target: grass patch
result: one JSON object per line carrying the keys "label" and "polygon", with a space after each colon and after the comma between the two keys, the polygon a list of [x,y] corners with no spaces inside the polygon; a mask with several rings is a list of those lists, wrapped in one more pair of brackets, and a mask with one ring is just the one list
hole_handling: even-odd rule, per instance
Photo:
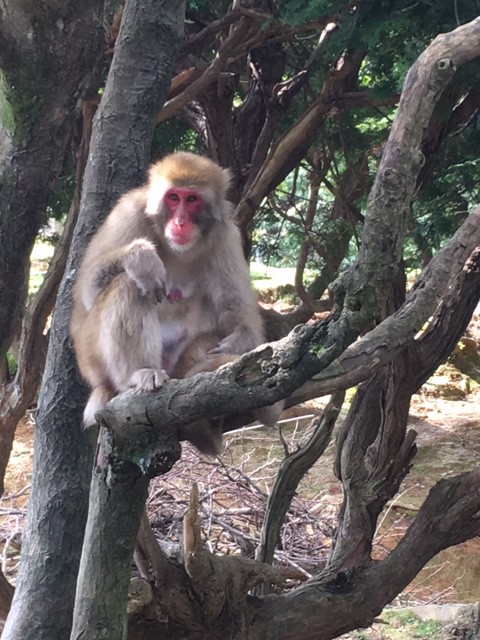
{"label": "grass patch", "polygon": [[412,638],[428,638],[432,640],[440,639],[443,626],[442,623],[432,620],[423,620],[410,611],[403,611],[399,612],[391,611],[387,611],[381,616],[388,624],[392,632],[391,639]]}
{"label": "grass patch", "polygon": [[261,263],[255,262],[250,263],[250,274],[253,284],[256,289],[273,288],[290,284],[293,285],[295,280],[295,268],[279,268],[267,266]]}
{"label": "grass patch", "polygon": [[369,628],[352,632],[346,635],[340,637],[344,640],[414,640],[416,639],[441,640],[443,627],[442,623],[432,620],[423,620],[410,611],[405,611],[385,610],[380,617],[382,621],[373,625]]}

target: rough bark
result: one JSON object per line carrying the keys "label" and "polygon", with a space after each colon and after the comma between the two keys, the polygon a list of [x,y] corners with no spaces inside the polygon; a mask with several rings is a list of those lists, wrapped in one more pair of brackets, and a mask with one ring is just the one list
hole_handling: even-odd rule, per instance
{"label": "rough bark", "polygon": [[[352,629],[369,625],[387,603],[410,582],[423,565],[441,549],[476,535],[480,530],[480,522],[476,515],[480,509],[479,476],[477,472],[437,485],[420,511],[417,519],[405,539],[381,564],[372,564],[369,553],[374,524],[379,511],[401,483],[412,452],[412,437],[403,438],[409,389],[407,377],[390,375],[399,362],[395,361],[375,375],[364,394],[369,401],[359,400],[352,410],[361,409],[362,424],[351,425],[350,440],[341,442],[340,449],[347,463],[341,469],[350,500],[354,501],[345,517],[348,533],[363,532],[363,537],[339,541],[327,569],[319,576],[287,594],[253,599],[246,597],[246,588],[274,580],[262,567],[247,566],[233,557],[228,568],[194,544],[200,567],[193,572],[186,561],[183,569],[157,549],[160,567],[157,575],[164,576],[144,606],[130,620],[130,639],[142,638],[142,633],[168,633],[170,637],[183,637],[187,628],[190,638],[203,638],[207,629],[211,638],[253,639],[266,637],[277,640],[301,637],[326,640]],[[136,408],[124,398],[114,399],[103,412],[103,421],[113,433],[122,432],[134,442],[137,425],[153,422],[152,438],[154,442],[177,423],[181,411],[187,418],[223,409],[222,400],[231,405],[231,398],[206,398],[183,386],[191,381],[179,381],[163,398],[162,406],[140,399]],[[470,311],[480,292],[479,251],[474,252],[470,260],[466,259],[473,245],[480,241],[480,219],[478,213],[467,222],[454,240],[433,261],[423,282],[411,296],[425,297],[429,304],[437,305],[440,281],[448,299],[453,288],[457,298],[465,294]],[[412,341],[417,331],[405,333],[406,310],[418,319],[408,298],[377,347],[387,358]],[[291,476],[279,477],[278,482],[287,494],[295,485],[297,455],[284,465],[293,469]],[[435,526],[445,507],[446,518],[431,547],[426,539],[431,526]],[[253,354],[247,357],[252,367],[239,378],[251,381],[258,371]],[[384,336],[392,336],[396,347],[386,356]],[[220,384],[205,387],[205,395],[211,386],[226,387],[228,380],[226,375]],[[370,373],[381,362],[370,359]],[[379,380],[387,390],[378,397]],[[360,455],[351,455],[352,451],[367,452],[365,459]],[[396,395],[401,388],[401,404],[396,403]],[[196,602],[203,603],[200,612],[193,607]],[[381,402],[387,417],[381,420]],[[161,623],[167,611],[169,624]],[[217,595],[229,593],[225,601]],[[458,277],[461,287],[452,286]],[[432,279],[437,279],[432,295]],[[284,509],[285,497],[282,492],[281,502]],[[429,315],[422,301],[419,306]],[[461,260],[467,263],[463,273]],[[184,407],[187,396],[189,408]],[[276,542],[269,540],[268,548]],[[369,605],[365,607],[366,593]]]}
{"label": "rough bark", "polygon": [[383,561],[337,574],[320,575],[289,593],[278,596],[269,596],[251,606],[248,620],[249,628],[254,630],[248,639],[265,638],[269,640],[295,640],[300,637],[305,640],[328,640],[356,628],[369,626],[385,605],[410,582],[424,565],[441,550],[464,541],[480,533],[480,519],[478,515],[480,507],[480,472],[476,471],[447,480],[442,480],[433,487],[413,523],[399,544]]}
{"label": "rough bark", "polygon": [[216,82],[229,63],[229,59],[243,55],[252,47],[259,44],[266,36],[260,32],[261,23],[265,20],[265,16],[247,12],[247,15],[242,15],[239,21],[232,29],[230,34],[221,45],[218,52],[213,61],[205,70],[200,77],[196,79],[178,95],[169,100],[157,116],[157,123],[163,122],[172,116]]}
{"label": "rough bark", "polygon": [[163,440],[152,446],[149,430],[138,428],[134,441],[122,438],[122,433],[112,434],[102,430],[97,451],[90,498],[90,505],[78,578],[71,640],[100,640],[104,638],[124,638],[126,630],[126,602],[130,579],[133,551],[147,495],[149,477],[166,473],[180,457],[180,448],[174,433],[165,432]]}
{"label": "rough bark", "polygon": [[336,98],[355,83],[365,52],[358,50],[349,55],[345,55],[341,69],[331,72],[325,82],[319,95],[307,111],[302,116],[275,145],[270,154],[256,174],[253,182],[242,195],[242,199],[235,211],[236,218],[241,226],[249,222],[263,198],[297,165],[311,145],[318,130],[335,105]]}
{"label": "rough bark", "polygon": [[[178,580],[174,582],[175,602],[167,617],[161,601],[147,599],[144,608],[130,619],[129,640],[140,640],[147,637],[185,638],[185,627],[190,640],[199,640],[207,636],[213,640],[298,640],[329,640],[354,629],[369,626],[396,594],[408,585],[423,566],[442,549],[455,545],[480,534],[480,472],[476,471],[447,480],[442,480],[433,487],[414,521],[396,548],[382,562],[370,562],[345,571],[326,570],[300,586],[285,593],[258,597],[247,596],[246,589],[259,582],[280,582],[280,575],[268,571],[265,565],[255,566],[241,558],[211,556],[203,549],[196,548],[198,562],[207,566],[209,580],[183,584]],[[224,594],[230,588],[227,609],[209,611],[202,606],[222,590]],[[171,568],[183,575],[183,569],[172,563]],[[199,614],[195,616],[197,604],[201,605]],[[191,598],[192,588],[197,597]],[[204,589],[211,582],[215,585]]]}
{"label": "rough bark", "polygon": [[[146,419],[159,430],[172,424],[181,424],[193,422],[207,415],[211,417],[235,414],[275,402],[286,396],[293,396],[293,403],[331,393],[339,389],[346,389],[366,379],[376,370],[387,363],[411,341],[434,312],[453,280],[464,268],[476,246],[480,243],[480,209],[470,215],[449,243],[436,254],[403,304],[397,311],[347,348],[341,330],[337,340],[335,332],[342,319],[335,316],[296,328],[285,338],[275,343],[263,346],[215,372],[203,374],[190,379],[169,381],[157,392],[132,396],[120,395],[113,399],[102,413],[106,422],[113,427],[126,422],[142,424]],[[472,266],[471,278],[478,277]]]}
{"label": "rough bark", "polygon": [[[417,281],[415,286],[409,293],[404,304],[393,314],[359,340],[346,349],[336,361],[295,392],[293,402],[297,402],[327,394],[338,388],[348,388],[366,380],[373,370],[387,363],[411,340],[415,337],[415,332],[406,335],[416,318],[423,317],[426,322],[431,314],[426,310],[429,306],[433,314],[439,303],[450,309],[449,295],[448,290],[453,281],[464,269],[468,269],[470,255],[474,263],[478,259],[475,249],[480,241],[480,207],[468,218],[449,243],[436,253]],[[475,298],[474,291],[473,300],[469,300],[468,306],[471,311]],[[474,269],[469,277],[475,278]],[[419,329],[424,325],[420,322]]]}
{"label": "rough bark", "polygon": [[22,323],[17,359],[17,369],[14,379],[6,384],[0,390],[0,490],[3,495],[3,482],[12,447],[17,424],[35,399],[44,369],[49,337],[49,332],[45,332],[45,326],[54,306],[57,293],[64,272],[74,228],[77,220],[80,204],[81,184],[87,159],[91,132],[91,120],[93,113],[84,107],[83,133],[77,157],[75,194],[64,227],[62,235],[58,243],[44,279],[38,291],[26,307]]}
{"label": "rough bark", "polygon": [[[415,432],[406,430],[408,412],[412,396],[453,349],[465,330],[480,297],[480,279],[475,271],[480,260],[480,248],[477,248],[463,270],[453,279],[427,330],[414,340],[385,367],[381,369],[359,388],[337,439],[337,455],[336,472],[344,487],[344,496],[336,538],[329,560],[338,570],[359,564],[370,558],[370,552],[378,517],[387,501],[393,498],[409,469],[411,461],[416,452]],[[451,317],[455,308],[455,318]]]}
{"label": "rough bark", "polygon": [[[134,608],[129,619],[128,636],[129,640],[160,637],[185,638],[185,629],[188,629],[188,638],[192,640],[202,638],[213,633],[213,637],[250,637],[250,631],[245,625],[244,604],[250,590],[259,584],[272,584],[282,587],[290,579],[298,579],[298,572],[289,568],[277,567],[257,562],[249,558],[213,555],[204,547],[201,535],[197,486],[193,484],[189,506],[184,516],[183,539],[183,563],[169,560],[159,547],[149,527],[141,527],[139,542],[142,551],[146,551],[152,561],[147,573],[148,578],[134,581],[135,593],[130,592],[129,606]],[[168,610],[168,617],[163,615]]]}
{"label": "rough bark", "polygon": [[[448,79],[451,65],[441,62],[430,76],[433,59],[446,49],[439,40],[410,77],[398,118],[410,124],[403,135],[394,127],[369,204],[364,246],[356,267],[336,285],[336,309],[327,320],[299,329],[279,345],[261,348],[222,371],[191,380],[167,383],[159,393],[143,397],[114,399],[101,415],[104,423],[114,436],[121,431],[135,443],[140,423],[156,438],[178,424],[178,414],[186,423],[206,415],[215,415],[271,403],[296,389],[319,371],[327,384],[350,386],[361,374],[366,377],[408,345],[435,309],[451,280],[450,268],[458,273],[471,252],[479,233],[478,214],[471,216],[458,235],[424,275],[423,286],[414,291],[397,312],[352,346],[353,342],[373,317],[381,318],[392,287],[403,241],[404,219],[421,163],[418,153],[422,135],[440,91]],[[211,557],[199,546],[194,512],[186,525],[185,568],[168,570],[179,590],[176,604],[168,611],[172,625],[183,623],[198,611],[196,637],[205,637],[206,627],[211,638],[331,638],[342,632],[367,624],[439,549],[479,533],[480,479],[477,473],[437,484],[402,543],[382,563],[361,565],[344,572],[330,571],[288,594],[252,599],[246,593],[259,579],[259,568],[228,557],[222,570],[220,560]],[[74,402],[72,355],[64,345],[69,304],[69,286],[76,261],[72,259],[61,293],[62,304],[55,314],[51,363],[45,379],[40,410],[35,470],[41,480],[36,480],[25,545],[26,558],[31,560],[29,576],[23,563],[16,600],[19,606],[31,605],[32,617],[17,631],[13,615],[8,637],[64,638],[72,580],[78,561],[78,539],[48,541],[48,535],[59,527],[66,529],[67,518],[50,507],[59,500],[66,504],[64,488],[73,458],[60,457],[65,417],[78,425],[78,407],[59,407],[65,416],[60,416],[56,400],[59,378],[65,377],[63,396]],[[116,160],[122,188],[130,184],[123,170],[127,165],[134,181],[143,165],[145,148],[137,134],[150,134],[148,118],[135,127],[134,103],[116,102],[112,86],[108,85],[97,122],[103,153],[98,149],[91,151],[100,182],[109,184],[102,202],[93,189],[84,191],[84,217],[79,224],[75,250],[76,256],[99,219],[98,207],[108,210],[114,191],[105,165]],[[141,26],[145,16],[126,13],[118,45],[118,57],[125,65],[137,52],[144,58],[127,81],[131,86],[143,72],[152,79],[145,65],[166,41],[171,52],[171,42],[164,32],[152,43]],[[478,54],[478,20],[475,27],[462,28],[448,44],[459,63]],[[82,475],[78,495],[70,496],[75,512],[70,512],[69,535],[82,523],[85,487]],[[54,621],[47,627],[45,602],[58,592],[68,603],[60,610],[62,627]],[[49,557],[56,571],[55,581],[40,582],[34,554],[40,548],[42,557]],[[134,527],[129,532],[125,555],[121,557],[119,599],[123,598]],[[117,630],[121,625],[118,610],[110,601],[102,604],[102,620],[111,612]],[[88,448],[75,429],[69,443],[88,459]],[[94,597],[86,603],[78,599],[89,625],[98,620],[92,612]],[[56,491],[38,496],[48,473],[56,484]],[[106,538],[97,538],[98,523],[89,530],[89,537],[105,551]],[[145,480],[141,478],[134,521],[138,522]],[[101,494],[106,506],[122,518],[126,514],[108,502],[108,492]],[[132,141],[141,161],[128,165],[126,153],[131,157]],[[130,50],[127,36],[138,25],[139,40],[132,36],[135,51]],[[91,562],[86,555],[81,585],[85,585]],[[100,135],[113,123],[115,140]],[[140,621],[135,631],[138,635],[151,621]],[[26,598],[27,581],[35,593],[33,598]],[[125,147],[107,156],[117,141]],[[109,461],[121,466],[129,456]],[[262,567],[266,581],[273,581],[272,575]],[[122,136],[127,128],[130,136],[128,145]],[[62,548],[62,561],[55,554],[55,548]],[[58,452],[52,452],[52,442],[59,443]],[[101,592],[109,583],[94,585]],[[423,98],[416,103],[413,89]],[[139,41],[149,49],[138,51]],[[98,188],[90,172],[87,179]],[[69,575],[62,583],[60,573]],[[98,480],[105,484],[105,474]]]}
{"label": "rough bark", "polygon": [[[470,217],[446,248],[437,255],[423,275],[420,284],[399,309],[363,338],[343,351],[370,319],[386,314],[403,242],[403,225],[420,167],[417,154],[424,126],[431,114],[440,90],[450,76],[450,64],[435,65],[441,47],[437,41],[414,69],[414,77],[422,78],[414,88],[423,98],[417,103],[407,80],[403,104],[399,110],[399,122],[408,115],[409,126],[404,133],[394,127],[369,203],[364,245],[355,268],[336,285],[338,309],[327,320],[299,329],[278,345],[261,349],[214,375],[214,384],[200,391],[202,378],[179,382],[169,388],[170,383],[145,405],[145,397],[127,407],[122,398],[115,399],[103,413],[103,418],[113,431],[126,423],[144,422],[146,417],[161,428],[174,423],[180,414],[188,422],[209,413],[222,414],[238,400],[241,407],[252,407],[268,398],[269,403],[295,389],[305,379],[321,371],[348,376],[348,365],[343,369],[342,360],[344,356],[354,372],[362,359],[365,377],[405,349],[434,310],[454,278],[463,268],[479,239],[479,211]],[[368,458],[364,467],[355,470],[356,459],[352,457],[352,467],[342,467],[342,476],[360,480],[363,494],[359,503],[366,504],[367,518],[359,521],[367,535],[348,546],[337,545],[338,555],[324,574],[287,594],[238,603],[227,638],[330,638],[356,627],[368,625],[387,602],[409,582],[428,559],[441,548],[476,534],[479,530],[478,513],[480,502],[476,489],[469,492],[467,486],[479,484],[478,473],[454,479],[451,483],[437,485],[421,510],[412,530],[407,533],[409,549],[402,543],[381,563],[374,565],[369,561],[370,537],[376,514],[392,491],[398,487],[413,451],[411,438],[403,439],[408,393],[403,394],[400,406],[394,402],[395,394],[405,381],[405,364],[398,359],[396,363],[403,375],[387,376],[386,369],[378,373],[362,411],[373,407],[378,418],[374,425],[380,432],[384,426],[387,445],[372,431],[356,428],[350,449],[374,449],[377,462],[369,477]],[[439,497],[447,503],[447,523],[431,545],[426,541],[428,528],[441,516]],[[396,386],[385,386],[390,423],[383,423],[375,392],[391,378]],[[226,633],[219,614],[209,625],[209,636],[225,638]],[[478,255],[473,254],[469,274],[478,288]],[[466,42],[469,48],[473,41],[458,29],[455,42]],[[401,448],[398,463],[391,463],[391,447]],[[378,493],[375,489],[386,471],[387,477]],[[364,514],[359,508],[350,512],[355,518]],[[463,519],[466,525],[460,536],[458,530]],[[374,592],[365,608],[365,595]],[[382,586],[388,575],[390,582],[388,589]],[[272,385],[267,389],[259,385],[265,383]],[[393,581],[387,572],[395,573]]]}
{"label": "rough bark", "polygon": [[68,337],[72,278],[89,238],[120,193],[142,180],[148,163],[155,115],[166,95],[173,61],[183,24],[183,3],[146,0],[127,5],[102,101],[95,118],[89,161],[86,169],[80,214],[69,259],[53,317],[51,339],[39,402],[34,459],[33,483],[16,592],[4,633],[6,639],[62,640],[70,637],[75,586],[87,509],[87,501],[93,449],[88,436],[80,428],[82,406],[85,400],[86,390],[79,380]]}
{"label": "rough bark", "polygon": [[10,103],[14,119],[8,163],[4,164],[0,187],[0,274],[0,359],[10,345],[15,325],[20,316],[21,294],[28,266],[28,259],[40,226],[45,220],[45,211],[55,182],[63,168],[66,152],[71,138],[78,98],[91,79],[90,74],[99,60],[103,38],[101,14],[103,4],[102,0],[90,0],[80,3],[71,1],[60,5],[53,1],[38,3],[5,2],[0,9],[0,66],[6,79],[6,99]]}
{"label": "rough bark", "polygon": [[5,620],[9,612],[14,592],[14,588],[0,571],[0,619]]}

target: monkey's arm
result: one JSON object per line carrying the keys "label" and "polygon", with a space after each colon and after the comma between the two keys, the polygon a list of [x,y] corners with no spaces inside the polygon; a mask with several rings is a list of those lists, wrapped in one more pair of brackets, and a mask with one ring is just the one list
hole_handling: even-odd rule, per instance
{"label": "monkey's arm", "polygon": [[142,296],[154,302],[160,302],[165,294],[166,273],[164,265],[157,253],[154,245],[148,239],[140,238],[125,246],[109,252],[100,254],[97,259],[90,264],[86,264],[79,277],[76,289],[76,294],[88,312],[92,308],[98,295],[109,287],[116,277],[122,274],[134,282]]}
{"label": "monkey's arm", "polygon": [[87,311],[91,309],[99,293],[105,290],[118,275],[125,273],[137,286],[143,295],[157,301],[164,296],[165,268],[155,249],[153,229],[144,215],[145,200],[139,192],[132,192],[120,200],[100,229],[89,246],[78,275],[75,294]]}
{"label": "monkey's arm", "polygon": [[262,321],[257,301],[251,285],[248,266],[242,253],[241,246],[238,236],[238,229],[232,226],[229,230],[231,241],[225,243],[229,253],[217,255],[218,263],[216,267],[218,281],[214,283],[214,301],[215,311],[217,315],[218,331],[224,337],[214,349],[209,352],[213,355],[229,353],[234,354],[241,354],[251,350],[265,341]]}

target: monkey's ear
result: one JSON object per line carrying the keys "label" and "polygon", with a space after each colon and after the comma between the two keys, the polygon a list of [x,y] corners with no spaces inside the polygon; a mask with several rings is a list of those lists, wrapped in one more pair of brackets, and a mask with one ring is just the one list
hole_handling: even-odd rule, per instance
{"label": "monkey's ear", "polygon": [[153,171],[150,171],[150,179],[147,187],[148,191],[145,211],[147,215],[155,215],[158,213],[165,194],[169,187],[169,183],[164,178],[157,175],[152,175]]}

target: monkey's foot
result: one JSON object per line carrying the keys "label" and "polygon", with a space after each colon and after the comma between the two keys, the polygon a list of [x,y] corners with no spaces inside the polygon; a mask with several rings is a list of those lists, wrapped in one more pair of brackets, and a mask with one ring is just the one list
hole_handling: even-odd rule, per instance
{"label": "monkey's foot", "polygon": [[152,391],[161,387],[168,378],[169,377],[166,372],[162,369],[143,368],[138,370],[133,373],[129,380],[128,385],[132,390],[133,392]]}

